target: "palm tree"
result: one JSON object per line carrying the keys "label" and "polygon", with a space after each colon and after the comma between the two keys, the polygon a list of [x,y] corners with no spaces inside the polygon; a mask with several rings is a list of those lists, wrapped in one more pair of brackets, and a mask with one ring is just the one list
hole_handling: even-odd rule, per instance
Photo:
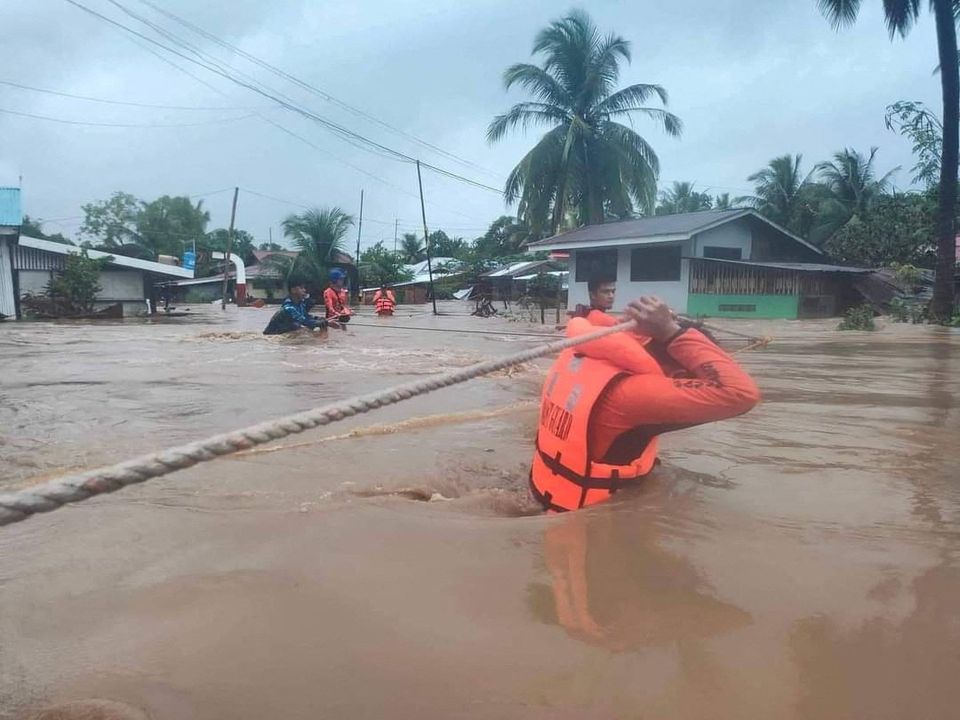
{"label": "palm tree", "polygon": [[661,192],[661,201],[656,210],[656,215],[664,215],[694,212],[712,209],[712,198],[706,193],[695,191],[693,183],[685,181],[681,182],[674,181],[671,188]]}
{"label": "palm tree", "polygon": [[863,218],[890,185],[890,177],[900,168],[895,168],[878,179],[873,166],[878,148],[872,147],[868,157],[848,147],[833,154],[833,161],[819,163],[816,167],[821,182],[827,191],[825,200],[821,205],[818,225],[814,230],[815,239],[826,240],[854,217]]}
{"label": "palm tree", "polygon": [[415,233],[404,233],[401,242],[400,253],[407,264],[412,264],[420,262],[426,259],[425,247],[418,237]]}
{"label": "palm tree", "polygon": [[798,154],[794,156],[788,154],[771,159],[766,167],[748,176],[747,180],[755,185],[754,195],[737,198],[737,202],[749,205],[774,222],[794,232],[801,232],[800,221],[804,198],[804,192],[808,184],[812,172],[805,175],[801,172],[802,155]]}
{"label": "palm tree", "polygon": [[338,253],[343,252],[343,239],[346,233],[354,223],[353,217],[337,207],[330,208],[314,208],[301,213],[288,216],[282,223],[284,235],[295,243],[300,253],[289,272],[317,286],[322,285],[330,268]]}
{"label": "palm tree", "polygon": [[[938,193],[937,228],[937,262],[933,296],[930,307],[930,317],[944,321],[952,317],[954,300],[953,280],[956,264],[955,221],[955,208],[957,197],[958,157],[960,150],[960,74],[955,17],[958,7],[958,0],[928,0],[935,18],[943,109],[943,140]],[[891,40],[896,33],[904,37],[920,16],[920,0],[883,0],[884,16]],[[852,24],[856,19],[862,0],[817,0],[820,10],[835,27]]]}
{"label": "palm tree", "polygon": [[668,93],[659,85],[635,84],[616,91],[621,61],[630,61],[630,42],[615,34],[603,36],[586,13],[578,9],[552,23],[535,37],[532,54],[544,54],[543,66],[527,63],[514,64],[503,73],[506,89],[518,85],[531,93],[534,100],[519,103],[492,121],[486,135],[490,142],[500,141],[510,130],[538,125],[550,128],[509,174],[503,193],[508,203],[519,200],[518,215],[536,234],[547,228],[554,232],[565,223],[584,224],[602,223],[608,217],[628,217],[638,209],[649,213],[653,210],[659,166],[657,155],[647,141],[631,128],[616,121],[638,113],[657,121],[670,136],[680,136],[682,123],[675,115],[659,108],[648,107],[644,103],[655,98],[666,106]]}
{"label": "palm tree", "polygon": [[723,210],[734,209],[735,201],[731,199],[729,193],[721,193],[716,196],[713,203],[714,209]]}

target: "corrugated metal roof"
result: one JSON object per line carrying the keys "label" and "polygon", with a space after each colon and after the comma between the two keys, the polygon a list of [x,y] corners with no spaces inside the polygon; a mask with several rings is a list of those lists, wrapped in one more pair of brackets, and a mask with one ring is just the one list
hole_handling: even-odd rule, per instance
{"label": "corrugated metal roof", "polygon": [[[193,278],[194,272],[178,266],[169,265],[90,249],[86,251],[90,258],[110,258],[110,264],[122,267],[126,267],[145,271],[156,274],[187,278]],[[24,247],[60,255],[79,254],[83,248],[71,245],[62,244],[47,240],[21,235],[18,243]]]}
{"label": "corrugated metal roof", "polygon": [[693,235],[738,219],[746,217],[769,225],[785,236],[821,255],[822,251],[751,209],[740,208],[727,210],[715,210],[638,218],[586,226],[531,243],[527,246],[529,250],[577,248],[622,244],[646,244],[684,240]]}
{"label": "corrugated metal roof", "polygon": [[687,258],[695,261],[769,268],[773,269],[790,270],[805,272],[833,272],[856,273],[869,273],[876,272],[876,270],[863,268],[826,264],[815,263],[743,261],[698,257],[694,258]]}
{"label": "corrugated metal roof", "polygon": [[515,276],[518,274],[525,273],[543,265],[549,264],[549,260],[538,260],[534,261],[526,261],[513,263],[502,268],[485,273],[484,276],[492,278],[509,277]]}
{"label": "corrugated metal roof", "polygon": [[0,226],[12,226],[19,227],[22,223],[21,193],[20,188],[10,187],[0,187]]}

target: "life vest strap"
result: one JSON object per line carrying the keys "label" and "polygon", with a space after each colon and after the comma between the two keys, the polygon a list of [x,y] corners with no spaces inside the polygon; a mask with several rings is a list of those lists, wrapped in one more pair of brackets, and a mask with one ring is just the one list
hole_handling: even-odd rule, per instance
{"label": "life vest strap", "polygon": [[541,493],[534,483],[532,469],[529,475],[529,487],[532,495],[536,501],[540,503],[544,510],[551,510],[557,512],[568,512],[567,508],[557,505],[552,502],[552,494],[549,492]]}
{"label": "life vest strap", "polygon": [[618,470],[614,470],[611,477],[597,477],[580,475],[560,462],[558,458],[552,457],[541,450],[537,443],[537,451],[542,461],[547,468],[556,474],[561,476],[585,490],[597,489],[614,492],[640,476],[621,477]]}

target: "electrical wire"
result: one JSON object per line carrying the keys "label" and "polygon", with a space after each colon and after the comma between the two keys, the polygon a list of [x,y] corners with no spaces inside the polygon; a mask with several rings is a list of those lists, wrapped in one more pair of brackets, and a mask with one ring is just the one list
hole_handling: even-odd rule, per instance
{"label": "electrical wire", "polygon": [[339,99],[327,92],[255,56],[232,44],[221,39],[200,27],[147,0],[140,0],[141,3],[197,34],[304,89],[355,114],[379,125],[426,148],[430,149],[446,157],[494,176],[499,175],[469,160],[415,136]]}
{"label": "electrical wire", "polygon": [[154,109],[189,111],[203,111],[250,110],[250,108],[238,107],[209,107],[187,106],[155,104],[113,100],[69,93],[36,87],[5,80],[0,80],[0,85],[3,85],[20,89],[63,97],[105,104]]}
{"label": "electrical wire", "polygon": [[0,112],[11,115],[72,125],[99,127],[126,128],[171,128],[190,127],[235,122],[255,117],[255,113],[236,117],[185,123],[156,123],[144,124],[110,123],[82,121],[78,121],[37,114],[27,113],[0,108]]}

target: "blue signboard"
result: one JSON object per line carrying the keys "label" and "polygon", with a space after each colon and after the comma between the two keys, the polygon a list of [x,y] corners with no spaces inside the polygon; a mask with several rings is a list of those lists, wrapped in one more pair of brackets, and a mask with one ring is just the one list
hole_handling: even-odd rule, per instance
{"label": "blue signboard", "polygon": [[195,270],[196,257],[194,252],[190,251],[184,251],[182,259],[182,268],[189,270]]}

